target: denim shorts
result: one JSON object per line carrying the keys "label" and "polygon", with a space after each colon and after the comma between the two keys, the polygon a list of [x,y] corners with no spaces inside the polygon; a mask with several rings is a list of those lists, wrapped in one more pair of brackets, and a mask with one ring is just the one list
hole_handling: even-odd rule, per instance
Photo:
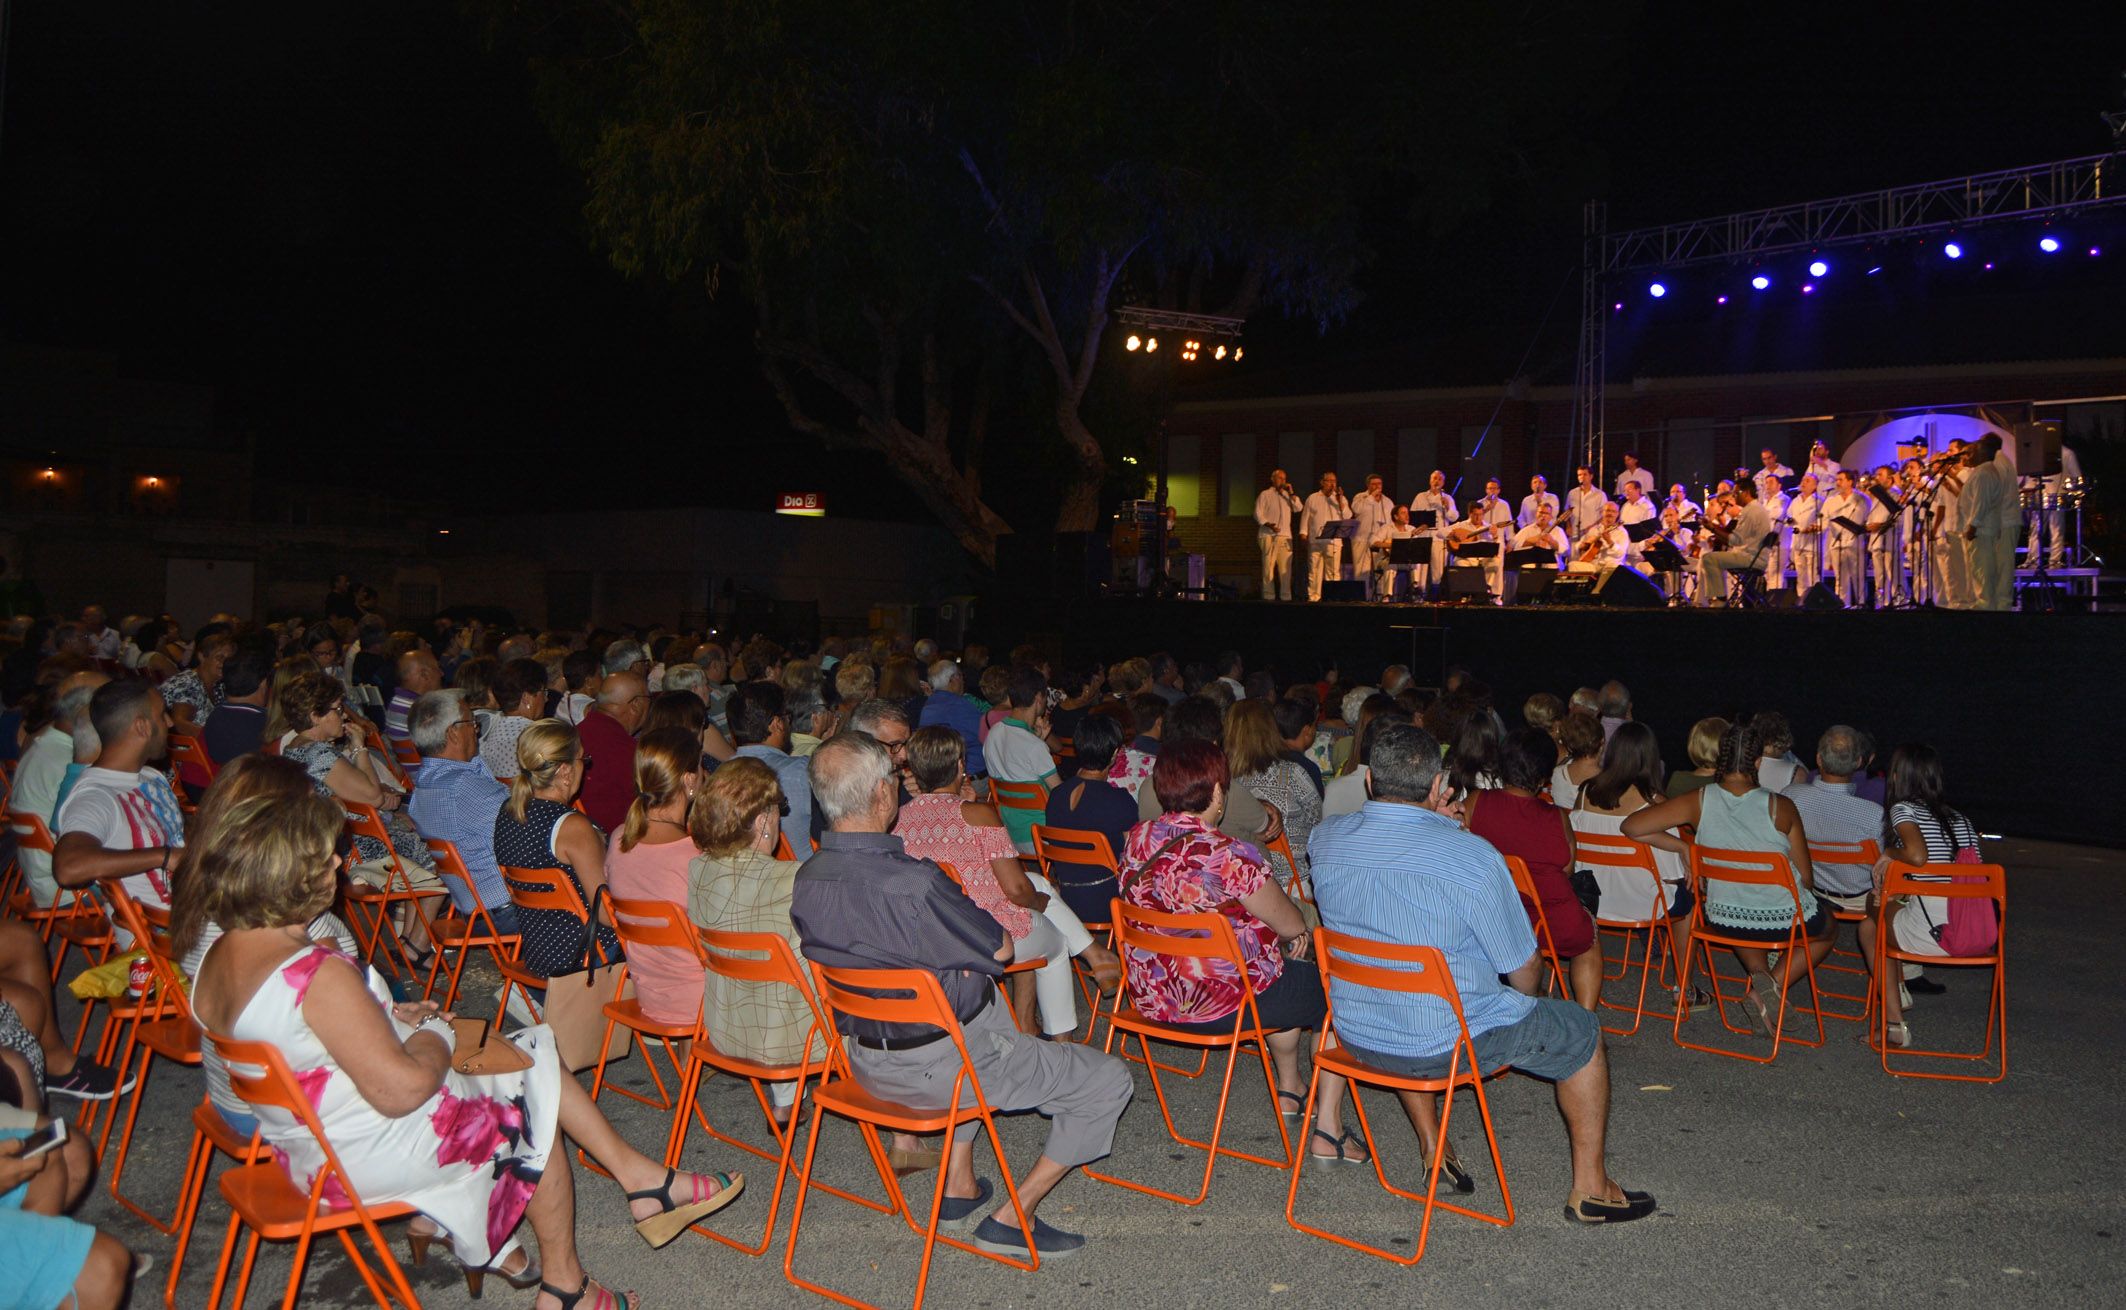
{"label": "denim shorts", "polygon": [[[1520,1072],[1550,1081],[1560,1081],[1579,1071],[1592,1059],[1601,1037],[1597,1016],[1571,1001],[1537,998],[1532,1009],[1522,1020],[1472,1035],[1478,1064],[1486,1071],[1507,1063]],[[1419,1056],[1380,1053],[1345,1043],[1352,1057],[1384,1071],[1410,1077],[1439,1078],[1447,1075],[1453,1051]]]}

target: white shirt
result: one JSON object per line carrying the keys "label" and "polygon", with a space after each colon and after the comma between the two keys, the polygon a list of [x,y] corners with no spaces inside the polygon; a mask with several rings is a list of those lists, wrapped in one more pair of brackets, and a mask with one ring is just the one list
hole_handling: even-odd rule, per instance
{"label": "white shirt", "polygon": [[1794,476],[1792,469],[1782,463],[1775,462],[1770,468],[1761,468],[1753,475],[1760,497],[1768,499],[1783,486],[1783,481]]}
{"label": "white shirt", "polygon": [[[167,778],[150,768],[133,774],[93,766],[84,770],[61,808],[53,829],[55,838],[83,832],[109,851],[135,851],[161,846],[182,847],[185,843],[182,815]],[[123,877],[123,888],[140,903],[164,908],[170,904],[167,871],[159,868]]]}
{"label": "white shirt", "polygon": [[1615,494],[1620,499],[1625,495],[1623,488],[1629,482],[1638,482],[1645,496],[1650,499],[1655,489],[1655,481],[1650,471],[1642,467],[1620,471],[1615,482]]}
{"label": "white shirt", "polygon": [[1833,546],[1843,546],[1852,543],[1856,538],[1854,533],[1836,523],[1836,519],[1842,516],[1857,522],[1864,522],[1872,507],[1872,501],[1858,490],[1848,494],[1834,493],[1827,498],[1822,508],[1826,535]]}
{"label": "white shirt", "polygon": [[[19,759],[7,808],[35,815],[52,827],[57,793],[75,751],[72,734],[51,723],[34,738]],[[53,878],[51,854],[18,845],[17,854],[38,906],[50,906],[59,891]]]}
{"label": "white shirt", "polygon": [[1525,527],[1531,526],[1537,521],[1539,510],[1545,504],[1552,510],[1554,522],[1557,517],[1561,506],[1559,499],[1555,494],[1545,491],[1539,495],[1532,493],[1522,499],[1517,521],[1520,526]]}
{"label": "white shirt", "polygon": [[1600,523],[1603,509],[1609,498],[1597,487],[1590,485],[1585,487],[1576,486],[1566,495],[1567,515],[1565,526],[1570,534],[1577,537]]}
{"label": "white shirt", "polygon": [[1351,517],[1349,501],[1339,493],[1332,499],[1319,490],[1307,497],[1304,505],[1301,532],[1309,538],[1319,538],[1323,530],[1331,523]]}
{"label": "white shirt", "polygon": [[92,657],[104,660],[116,660],[122,643],[121,634],[107,625],[101,631],[89,635]]}
{"label": "white shirt", "polygon": [[1357,542],[1369,544],[1376,540],[1392,522],[1396,502],[1384,494],[1376,495],[1362,492],[1352,503],[1354,515],[1357,520]]}
{"label": "white shirt", "polygon": [[1392,521],[1373,535],[1372,543],[1375,547],[1385,550],[1386,544],[1394,541],[1419,538],[1425,535],[1413,527],[1397,524]]}
{"label": "white shirt", "polygon": [[1657,519],[1658,515],[1651,501],[1642,496],[1636,501],[1626,500],[1619,505],[1618,522],[1620,527],[1640,522]]}
{"label": "white shirt", "polygon": [[1459,516],[1457,507],[1452,495],[1443,490],[1435,492],[1428,489],[1415,497],[1410,505],[1413,515],[1421,511],[1433,511],[1437,516],[1435,523],[1430,529],[1419,528],[1419,534],[1437,538],[1444,537],[1446,530]]}
{"label": "white shirt", "polygon": [[556,706],[556,716],[571,724],[579,724],[595,698],[583,693],[567,693]]}
{"label": "white shirt", "polygon": [[1692,520],[1702,516],[1703,511],[1701,506],[1687,497],[1679,501],[1671,499],[1663,508],[1671,506],[1677,510],[1679,519],[1686,525]]}
{"label": "white shirt", "polygon": [[1797,494],[1789,501],[1787,513],[1789,521],[1797,533],[1819,526],[1823,500],[1820,492],[1815,494]]}
{"label": "white shirt", "polygon": [[[1879,529],[1890,523],[1892,516],[1892,512],[1887,502],[1880,495],[1870,494],[1869,499],[1871,507],[1864,522],[1868,527]],[[1879,531],[1871,535],[1871,544],[1878,544],[1887,549],[1894,535],[1886,531]]]}
{"label": "white shirt", "polygon": [[1255,503],[1254,517],[1260,531],[1274,539],[1289,538],[1292,534],[1293,513],[1298,498],[1287,488],[1270,487],[1260,492]]}
{"label": "white shirt", "polygon": [[1783,491],[1775,490],[1772,494],[1759,497],[1775,524],[1788,519],[1792,501]]}
{"label": "white shirt", "polygon": [[1513,513],[1504,501],[1485,497],[1472,504],[1468,517],[1471,522],[1483,525],[1486,530],[1481,540],[1503,540],[1508,534],[1501,530],[1513,527]]}
{"label": "white shirt", "polygon": [[1598,527],[1587,534],[1583,534],[1579,544],[1584,547],[1590,540],[1600,542],[1601,550],[1590,562],[1599,567],[1614,567],[1622,564],[1630,545],[1629,535],[1620,527],[1604,530]]}
{"label": "white shirt", "polygon": [[983,741],[983,757],[989,774],[1000,781],[1015,782],[1037,782],[1058,772],[1055,760],[1045,744],[1030,732],[1008,721],[998,721]]}
{"label": "white shirt", "polygon": [[1812,457],[1805,469],[1806,474],[1816,477],[1820,492],[1830,486],[1834,480],[1837,473],[1841,471],[1841,466],[1837,461],[1827,458],[1820,461]]}
{"label": "white shirt", "polygon": [[1514,537],[1512,545],[1515,550],[1542,548],[1548,549],[1561,556],[1569,550],[1569,543],[1563,531],[1554,525],[1546,530],[1533,523],[1521,529]]}

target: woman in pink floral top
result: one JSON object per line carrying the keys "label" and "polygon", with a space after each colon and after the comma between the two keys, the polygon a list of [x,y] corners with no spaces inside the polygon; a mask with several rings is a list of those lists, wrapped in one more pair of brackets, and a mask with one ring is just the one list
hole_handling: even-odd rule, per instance
{"label": "woman in pink floral top", "polygon": [[[332,852],[344,819],[334,802],[306,794],[297,798],[251,797],[217,808],[216,819],[195,835],[172,917],[180,951],[211,922],[225,930],[202,959],[193,993],[196,1017],[211,1034],[274,1045],[284,1056],[354,1186],[366,1202],[404,1201],[422,1213],[413,1223],[417,1263],[430,1242],[441,1241],[467,1271],[470,1286],[491,1269],[519,1287],[540,1286],[536,1310],[615,1310],[632,1304],[591,1283],[574,1246],[575,1205],[563,1132],[600,1161],[623,1186],[638,1232],[658,1247],[738,1197],[743,1176],[683,1174],[666,1169],[626,1144],[560,1063],[552,1030],[542,1025],[509,1034],[532,1063],[519,1071],[471,1076],[454,1071],[450,1019],[429,1002],[395,1005],[377,973],[309,937],[305,925],[332,902],[339,862]],[[301,1119],[277,1107],[257,1106],[260,1133],[297,1186],[307,1188],[323,1164],[323,1153]],[[528,1216],[539,1242],[536,1260],[514,1235]]]}
{"label": "woman in pink floral top", "polygon": [[894,830],[910,856],[951,865],[967,895],[999,922],[1013,940],[1016,961],[1044,958],[1049,962],[1032,974],[1033,998],[1015,996],[1014,1005],[1022,1030],[1033,1032],[1034,1008],[1027,1000],[1037,1000],[1044,1033],[1054,1036],[1073,1032],[1077,1026],[1077,990],[1071,973],[1070,956],[1081,955],[1095,975],[1118,981],[1119,963],[1111,950],[1096,943],[1073,911],[1044,879],[1027,871],[995,806],[974,801],[965,768],[965,742],[954,729],[935,724],[912,733],[906,746],[909,770],[920,792],[902,806]]}
{"label": "woman in pink floral top", "polygon": [[[1162,748],[1150,777],[1162,814],[1132,829],[1121,860],[1123,899],[1133,906],[1173,913],[1222,915],[1231,925],[1247,975],[1244,980],[1226,960],[1158,955],[1133,948],[1124,951],[1126,979],[1134,1006],[1143,1017],[1200,1032],[1230,1033],[1249,993],[1268,1038],[1281,1112],[1290,1118],[1304,1111],[1307,1083],[1299,1057],[1301,1032],[1320,1028],[1327,1001],[1313,960],[1307,922],[1276,881],[1261,850],[1217,831],[1230,781],[1225,754],[1214,741],[1187,740]],[[1359,1163],[1368,1160],[1362,1139],[1340,1126],[1343,1079],[1324,1074],[1308,1153],[1318,1161]]]}

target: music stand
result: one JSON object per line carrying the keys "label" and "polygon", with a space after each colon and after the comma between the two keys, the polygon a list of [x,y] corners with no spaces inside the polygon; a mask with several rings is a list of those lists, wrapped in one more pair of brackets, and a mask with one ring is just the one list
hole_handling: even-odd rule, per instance
{"label": "music stand", "polygon": [[1406,538],[1390,540],[1388,550],[1388,562],[1391,566],[1410,567],[1428,567],[1431,562],[1432,540],[1427,538]]}
{"label": "music stand", "polygon": [[1438,512],[1434,510],[1414,510],[1410,510],[1410,521],[1413,528],[1426,529],[1434,528],[1438,522]]}
{"label": "music stand", "polygon": [[1647,566],[1657,573],[1682,573],[1687,571],[1687,561],[1672,541],[1662,538],[1647,545],[1643,553]]}
{"label": "music stand", "polygon": [[1500,543],[1495,542],[1469,542],[1453,548],[1457,559],[1464,561],[1485,561],[1499,556],[1501,551]]}
{"label": "music stand", "polygon": [[1629,540],[1634,544],[1643,543],[1661,532],[1661,525],[1658,519],[1649,518],[1623,526]]}
{"label": "music stand", "polygon": [[1869,534],[1864,523],[1856,521],[1845,515],[1832,517],[1831,522],[1860,537],[1865,537]]}

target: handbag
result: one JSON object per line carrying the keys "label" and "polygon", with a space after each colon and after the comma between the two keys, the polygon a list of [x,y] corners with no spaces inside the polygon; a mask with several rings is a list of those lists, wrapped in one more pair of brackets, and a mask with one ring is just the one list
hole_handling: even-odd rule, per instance
{"label": "handbag", "polygon": [[605,961],[597,932],[599,908],[609,892],[602,885],[594,895],[585,920],[581,969],[548,977],[542,1014],[545,1024],[553,1030],[562,1067],[574,1073],[598,1064],[602,1054],[607,1060],[625,1058],[632,1046],[632,1029],[610,1019],[605,1012],[606,1005],[633,994],[631,985],[623,983],[624,961]]}
{"label": "handbag", "polygon": [[532,1057],[506,1037],[493,1032],[493,1017],[483,1021],[461,1016],[452,1020],[453,1042],[451,1066],[458,1073],[473,1076],[510,1073],[529,1069],[533,1063]]}
{"label": "handbag", "polygon": [[1571,870],[1568,880],[1574,895],[1591,918],[1596,915],[1602,896],[1599,884],[1592,870],[1584,868]]}

